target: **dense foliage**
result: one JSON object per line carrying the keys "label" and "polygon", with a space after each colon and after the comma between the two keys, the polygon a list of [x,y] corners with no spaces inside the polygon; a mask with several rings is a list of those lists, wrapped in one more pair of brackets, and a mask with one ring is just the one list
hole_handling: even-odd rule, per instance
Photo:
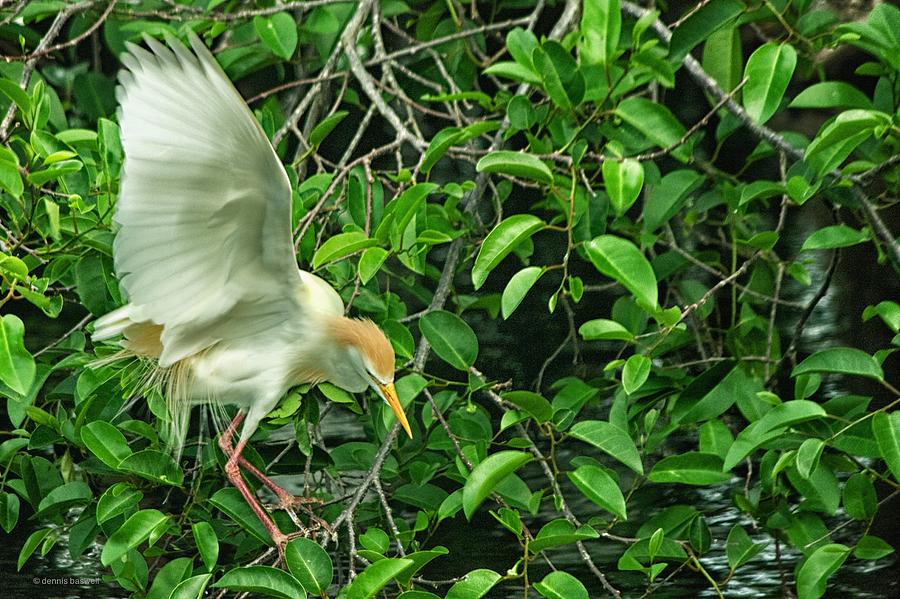
{"label": "dense foliage", "polygon": [[[900,10],[884,2],[858,15],[809,0],[716,0],[645,8],[624,0],[406,1],[85,0],[2,3],[0,18],[0,277],[0,395],[7,399],[0,448],[0,525],[21,534],[20,571],[63,541],[73,560],[97,559],[105,578],[138,597],[196,597],[213,588],[284,597],[318,595],[470,598],[500,592],[549,597],[621,596],[622,584],[651,593],[699,576],[718,594],[759,555],[801,599],[821,597],[834,573],[858,561],[892,559],[893,548],[879,535],[878,514],[900,489],[900,416],[896,375],[900,325],[896,197],[900,188]],[[268,418],[249,452],[252,461],[328,502],[320,511],[337,535],[294,540],[281,565],[266,533],[222,471],[223,459],[199,410],[180,464],[167,454],[155,423],[166,416],[161,396],[131,398],[134,369],[127,364],[87,367],[112,349],[90,344],[91,321],[124,301],[112,273],[113,214],[123,158],[115,114],[115,76],[125,41],[190,31],[201,35],[248,102],[288,168],[294,190],[294,226],[298,263],[334,284],[354,314],[372,318],[388,333],[398,355],[398,389],[415,437],[398,437],[394,417],[380,403],[325,385],[294,390]],[[862,251],[876,279],[850,282],[875,301],[845,316],[844,329],[867,334],[810,337],[809,329],[831,292],[841,254]],[[512,548],[481,568],[457,571],[466,554],[437,544],[449,528],[461,529],[470,548],[491,541]],[[724,494],[733,524],[721,537],[710,532],[717,514],[696,487]],[[284,531],[296,528],[287,513],[274,513]],[[525,356],[530,366],[517,370],[505,363]]]}

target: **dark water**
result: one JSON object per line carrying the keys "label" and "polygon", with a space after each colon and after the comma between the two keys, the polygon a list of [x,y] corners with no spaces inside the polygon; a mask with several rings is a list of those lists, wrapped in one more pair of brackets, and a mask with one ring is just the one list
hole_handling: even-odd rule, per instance
{"label": "dark water", "polygon": [[[897,277],[885,277],[885,270],[864,250],[844,253],[833,286],[812,316],[800,344],[804,352],[842,343],[871,351],[890,345],[886,329],[873,322],[862,325],[859,316],[864,307],[886,297],[897,296]],[[518,388],[531,388],[544,360],[566,336],[567,322],[561,310],[551,317],[546,312],[547,295],[539,290],[528,297],[510,321],[492,321],[475,313],[467,315],[480,336],[479,366],[495,380],[511,379]],[[20,573],[16,573],[17,554],[32,529],[21,525],[0,544],[0,567],[5,575],[0,596],[56,599],[129,596],[121,588],[98,580],[105,569],[101,566],[97,546],[73,563],[62,537],[46,556],[33,555]],[[673,488],[667,485],[645,485],[629,502],[629,520],[639,524],[668,506],[679,504],[694,505],[706,515],[713,539],[712,554],[700,560],[717,582],[729,572],[724,552],[725,538],[733,525],[740,522],[756,541],[770,540],[767,535],[754,533],[754,525],[732,506],[729,486],[708,488]],[[463,575],[474,568],[490,568],[502,574],[522,555],[518,543],[482,509],[470,524],[460,517],[442,524],[431,543],[448,546],[451,554],[437,560],[423,574],[428,579],[444,579]],[[793,593],[794,568],[801,556],[781,546],[781,571],[777,566],[774,541],[721,588],[725,597],[782,597],[782,576]],[[830,583],[826,597],[878,598],[900,596],[900,569],[895,555],[873,562],[849,558]],[[625,597],[639,597],[647,590],[645,578],[640,574],[617,571],[616,563],[625,546],[609,540],[588,542],[593,560]],[[671,583],[654,590],[650,596],[660,598],[717,596],[704,577],[684,568]],[[601,586],[571,545],[546,552],[555,566],[577,576],[589,589],[591,596],[602,596]],[[336,409],[322,426],[329,447],[359,436],[358,425],[350,413]],[[896,545],[900,524],[900,500],[882,506],[871,532]],[[597,508],[562,479],[563,489],[574,513],[585,522]],[[793,225],[791,236],[799,245],[809,232],[827,223],[817,222],[817,213],[809,211]],[[810,267],[814,283],[812,289],[787,287],[788,299],[805,300],[814,293],[827,265],[823,260]],[[572,372],[572,353],[566,350],[546,369],[545,383]],[[609,298],[586,294],[584,301],[597,303],[596,309],[579,305],[579,312],[590,318],[608,316]],[[831,541],[851,544],[863,533],[858,523],[837,530]],[[521,582],[495,588],[490,597],[524,597]],[[547,485],[538,468],[521,473],[533,491]],[[551,569],[540,559],[528,569],[531,582],[539,581]],[[789,313],[779,321],[785,347],[795,324]],[[534,521],[534,527],[560,516],[548,505]],[[588,351],[581,357],[588,370],[604,362]],[[834,385],[823,390],[830,395],[849,391]],[[560,467],[566,467],[572,455],[560,455]],[[505,282],[515,269],[508,273],[492,275]],[[280,477],[290,488],[290,477]],[[336,565],[344,557],[334,555]],[[75,585],[70,579],[86,579]],[[892,372],[888,362],[884,371]]]}

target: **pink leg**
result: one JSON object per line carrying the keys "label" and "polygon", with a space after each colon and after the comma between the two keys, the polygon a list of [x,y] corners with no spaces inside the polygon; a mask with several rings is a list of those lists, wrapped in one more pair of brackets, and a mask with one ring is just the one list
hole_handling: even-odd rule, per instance
{"label": "pink leg", "polygon": [[232,447],[232,438],[236,429],[244,419],[245,413],[239,412],[219,438],[219,446],[228,458],[225,468],[226,475],[232,483],[239,491],[266,529],[278,548],[279,554],[283,554],[284,547],[290,538],[283,534],[268,514],[257,501],[254,495],[241,477],[239,466],[242,459],[240,455],[245,445],[245,441],[239,441],[236,447]]}

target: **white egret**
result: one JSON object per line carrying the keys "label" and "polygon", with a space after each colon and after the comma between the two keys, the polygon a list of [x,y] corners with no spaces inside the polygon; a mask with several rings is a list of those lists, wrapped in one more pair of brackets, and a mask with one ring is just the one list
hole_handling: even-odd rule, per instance
{"label": "white egret", "polygon": [[[210,52],[196,35],[190,34],[191,51],[171,36],[167,47],[149,37],[145,39],[152,52],[131,43],[121,59],[127,70],[120,72],[117,94],[125,160],[115,219],[119,226],[114,245],[115,269],[128,304],[95,321],[93,339],[98,341],[121,336],[122,356],[138,356],[151,365],[146,385],[158,385],[166,396],[172,436],[183,440],[192,404],[238,405],[238,414],[220,435],[219,445],[228,457],[226,473],[267,529],[280,551],[288,540],[241,478],[241,466],[275,491],[284,508],[302,503],[250,465],[240,454],[262,418],[273,409],[289,388],[300,384],[327,381],[352,393],[372,388],[388,404],[409,436],[413,436],[394,387],[394,352],[383,332],[370,321],[346,318],[340,295],[321,278],[298,269],[291,233],[291,191],[287,174],[258,122]],[[233,445],[232,436],[243,421],[239,440]]]}

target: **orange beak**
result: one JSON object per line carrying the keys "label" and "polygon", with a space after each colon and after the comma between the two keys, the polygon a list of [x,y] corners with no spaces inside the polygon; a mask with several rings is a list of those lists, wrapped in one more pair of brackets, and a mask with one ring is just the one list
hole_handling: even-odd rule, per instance
{"label": "orange beak", "polygon": [[385,385],[378,383],[378,389],[381,395],[391,408],[395,414],[399,422],[410,438],[412,438],[412,433],[407,418],[401,405],[393,383],[389,383]]}

